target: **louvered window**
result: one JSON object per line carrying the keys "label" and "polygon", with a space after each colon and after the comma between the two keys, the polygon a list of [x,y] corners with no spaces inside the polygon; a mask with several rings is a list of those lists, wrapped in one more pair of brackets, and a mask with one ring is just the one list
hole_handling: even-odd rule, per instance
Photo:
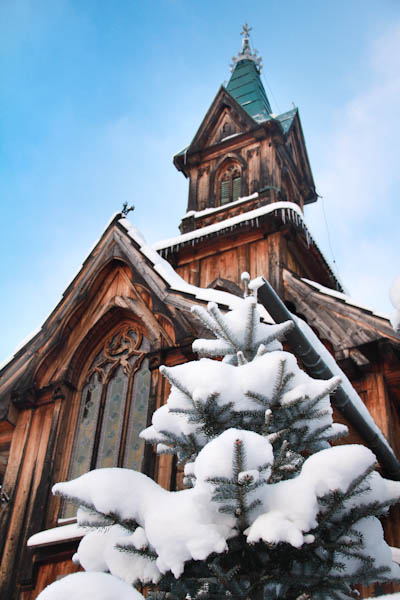
{"label": "louvered window", "polygon": [[[143,458],[144,443],[139,437],[140,431],[146,428],[151,378],[147,355],[150,348],[148,340],[132,325],[125,325],[122,329],[108,338],[88,369],[80,394],[81,402],[68,475],[68,479],[73,479],[94,468],[114,467],[119,466],[140,470]],[[65,502],[62,513],[63,517],[74,516],[77,508]]]}
{"label": "louvered window", "polygon": [[241,178],[240,171],[234,165],[230,165],[223,175],[220,182],[220,204],[221,206],[233,201],[237,200],[240,196],[241,188]]}
{"label": "louvered window", "polygon": [[235,177],[232,181],[232,201],[234,201],[238,199],[240,195],[241,179],[240,175],[239,177]]}
{"label": "louvered window", "polygon": [[226,180],[221,182],[221,193],[220,204],[223,205],[229,202],[230,202],[230,180]]}

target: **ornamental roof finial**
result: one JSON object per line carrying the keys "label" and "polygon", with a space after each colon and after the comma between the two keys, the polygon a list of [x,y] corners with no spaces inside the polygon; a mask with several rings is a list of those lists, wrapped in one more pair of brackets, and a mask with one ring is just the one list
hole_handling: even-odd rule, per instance
{"label": "ornamental roof finial", "polygon": [[249,39],[252,28],[246,22],[243,26],[243,30],[239,34],[243,36],[242,45],[242,49],[236,57],[232,57],[233,64],[231,66],[232,72],[237,62],[244,60],[252,60],[256,65],[259,73],[261,72],[262,66],[262,60],[260,56],[259,57],[257,49],[252,52],[250,45]]}

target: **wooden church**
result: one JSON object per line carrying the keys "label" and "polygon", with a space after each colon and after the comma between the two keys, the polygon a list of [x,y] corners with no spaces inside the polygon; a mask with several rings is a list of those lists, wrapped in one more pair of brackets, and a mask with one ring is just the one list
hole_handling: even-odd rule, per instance
{"label": "wooden church", "polygon": [[[191,348],[193,339],[204,332],[191,310],[192,305],[216,301],[223,310],[238,304],[243,293],[240,283],[241,272],[248,271],[252,278],[262,275],[269,281],[290,311],[308,323],[357,390],[363,408],[359,421],[350,422],[350,439],[374,447],[377,437],[391,460],[380,459],[380,467],[387,476],[400,479],[400,465],[395,457],[400,451],[400,342],[387,319],[350,302],[307,228],[303,213],[304,205],[318,201],[297,107],[281,115],[273,114],[260,77],[260,60],[250,47],[248,26],[243,27],[242,49],[236,58],[228,85],[220,88],[190,145],[174,157],[174,164],[189,180],[188,204],[178,236],[149,247],[122,213],[114,217],[42,328],[0,371],[0,598],[10,600],[33,600],[48,583],[80,568],[70,561],[79,541],[72,507],[51,495],[51,485],[98,467],[120,466],[142,470],[170,490],[179,486],[180,476],[175,461],[168,455],[156,456],[151,447],[145,447],[137,435],[148,424],[155,409],[164,403],[169,392],[166,380],[158,374],[160,365],[175,365],[195,358]],[[389,545],[400,546],[400,515],[395,510],[385,525]],[[364,597],[391,591],[390,585],[362,591]],[[372,437],[365,435],[365,422],[370,422],[375,421],[377,433]],[[337,408],[336,421],[347,423],[347,418]],[[267,306],[263,316],[272,322]]]}

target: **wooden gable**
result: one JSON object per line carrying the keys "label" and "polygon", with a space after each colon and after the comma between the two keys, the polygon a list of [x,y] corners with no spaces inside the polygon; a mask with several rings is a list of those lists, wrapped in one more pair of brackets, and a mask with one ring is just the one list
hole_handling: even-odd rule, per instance
{"label": "wooden gable", "polygon": [[199,151],[215,143],[225,137],[221,129],[225,124],[232,129],[232,133],[244,133],[249,131],[255,127],[256,123],[240,105],[226,90],[222,85],[205,116],[188,149],[188,153]]}
{"label": "wooden gable", "polygon": [[[189,302],[183,297],[173,299],[167,281],[156,272],[152,263],[141,251],[140,245],[127,232],[117,217],[109,226],[39,333],[19,351],[1,373],[0,398],[3,419],[0,430],[0,448],[5,474],[2,484],[2,501],[0,505],[0,549],[2,556],[0,571],[0,598],[35,598],[44,585],[53,579],[50,563],[57,563],[60,574],[70,572],[71,542],[63,543],[56,548],[45,548],[33,556],[26,546],[28,538],[39,531],[54,526],[63,514],[59,499],[52,496],[50,490],[53,482],[67,478],[76,443],[76,434],[84,399],[83,395],[90,375],[97,376],[93,369],[110,368],[117,374],[130,373],[125,389],[126,398],[118,433],[120,448],[115,457],[119,464],[126,466],[124,444],[136,434],[131,423],[143,430],[155,408],[165,401],[168,386],[159,375],[158,367],[161,363],[174,364],[185,361],[191,355],[190,346],[193,328]],[[137,467],[156,477],[162,486],[172,486],[173,469],[171,457],[155,457],[150,447],[143,450]],[[136,372],[140,373],[141,365],[146,365],[147,395],[141,409],[141,421],[137,422],[130,417],[132,410],[139,410],[128,404],[131,384],[134,393]],[[109,393],[104,386],[107,382],[104,377],[102,397],[104,402]],[[102,418],[101,407],[96,420]],[[129,340],[130,330],[136,336]],[[147,341],[142,349],[142,339]]]}

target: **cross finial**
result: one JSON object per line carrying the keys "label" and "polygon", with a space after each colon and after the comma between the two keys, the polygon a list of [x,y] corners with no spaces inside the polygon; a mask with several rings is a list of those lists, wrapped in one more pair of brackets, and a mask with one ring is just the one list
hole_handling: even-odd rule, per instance
{"label": "cross finial", "polygon": [[261,64],[261,59],[258,55],[258,53],[256,50],[252,51],[250,47],[249,37],[252,30],[252,27],[249,26],[247,22],[243,26],[240,35],[243,36],[242,44],[242,48],[237,57],[233,57],[233,63],[231,66],[231,70],[233,70],[235,66],[239,61],[244,60],[251,60],[255,62],[257,66],[258,71],[261,72],[262,65]]}
{"label": "cross finial", "polygon": [[249,27],[247,22],[243,25],[243,29],[240,33],[240,35],[243,35],[245,39],[246,37],[248,40],[250,33],[251,30],[252,32],[252,27]]}
{"label": "cross finial", "polygon": [[127,216],[129,212],[133,211],[135,209],[134,205],[132,205],[128,207],[128,203],[124,201],[123,206],[121,213],[123,216]]}

